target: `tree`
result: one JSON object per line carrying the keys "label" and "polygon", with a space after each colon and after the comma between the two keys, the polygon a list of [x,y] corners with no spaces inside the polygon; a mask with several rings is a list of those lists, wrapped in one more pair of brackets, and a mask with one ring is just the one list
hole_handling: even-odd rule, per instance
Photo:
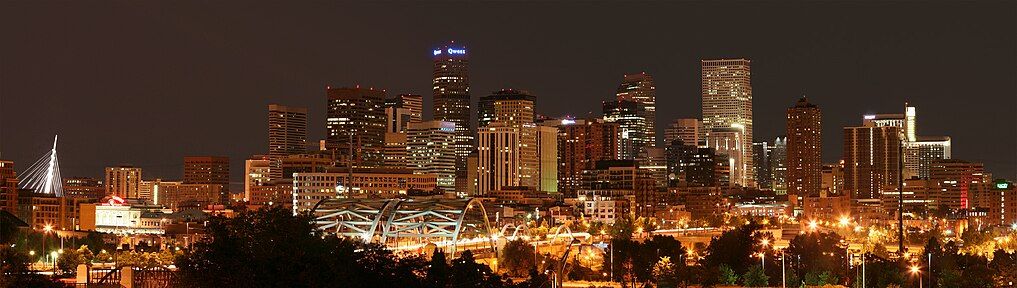
{"label": "tree", "polygon": [[704,266],[715,269],[723,264],[738,274],[746,272],[750,263],[755,263],[751,255],[756,252],[755,246],[758,242],[754,236],[759,227],[756,223],[751,223],[732,230],[726,231],[719,236],[712,239],[710,244],[704,252],[706,254],[701,263]]}
{"label": "tree", "polygon": [[660,260],[653,266],[653,275],[657,282],[657,287],[664,288],[670,288],[677,287],[678,275],[676,266],[671,262],[670,257],[665,256],[660,258]]}
{"label": "tree", "polygon": [[530,270],[535,269],[534,256],[534,249],[530,244],[522,240],[517,239],[506,243],[499,261],[500,267],[508,271],[509,275],[520,277],[525,275]]}
{"label": "tree", "polygon": [[888,287],[893,285],[900,286],[904,284],[904,280],[903,276],[905,272],[902,267],[898,262],[889,260],[878,256],[874,254],[870,253],[864,256],[866,260],[866,277],[865,281],[867,287]]}
{"label": "tree", "polygon": [[769,278],[764,272],[763,268],[759,266],[752,266],[745,274],[742,278],[743,286],[752,287],[760,287],[769,285]]}
{"label": "tree", "polygon": [[723,284],[729,285],[733,285],[737,284],[739,276],[731,267],[725,264],[721,264],[718,268],[719,272],[719,282]]}
{"label": "tree", "polygon": [[425,282],[427,287],[447,287],[450,276],[450,269],[446,259],[445,253],[439,250],[440,251],[435,251],[428,263],[427,269],[427,273],[425,277]]}
{"label": "tree", "polygon": [[194,248],[178,259],[180,286],[215,287],[225,283],[239,287],[324,287],[347,286],[380,287],[421,287],[424,283],[418,275],[424,275],[426,268],[423,261],[413,258],[398,259],[388,250],[380,246],[346,238],[327,237],[311,223],[312,217],[307,214],[293,215],[292,211],[278,206],[252,211],[244,211],[236,214],[233,218],[210,217],[206,229],[208,236],[206,241],[195,243]]}
{"label": "tree", "polygon": [[94,257],[92,262],[99,263],[108,263],[113,261],[113,256],[105,250],[100,250],[100,253],[99,253]]}
{"label": "tree", "polygon": [[631,239],[633,234],[635,231],[635,226],[630,216],[626,215],[615,219],[615,222],[611,225],[609,233],[612,239],[627,240]]}
{"label": "tree", "polygon": [[787,249],[788,259],[788,265],[799,279],[804,279],[808,283],[809,273],[817,277],[825,272],[829,273],[830,284],[837,284],[835,280],[845,278],[849,275],[843,263],[847,263],[845,249],[841,237],[833,233],[818,233],[814,232],[796,236],[790,243]]}
{"label": "tree", "polygon": [[832,274],[828,271],[824,271],[820,272],[816,271],[810,271],[805,274],[804,281],[805,285],[817,286],[830,285],[835,284],[835,280]]}
{"label": "tree", "polygon": [[528,273],[529,276],[528,279],[518,284],[514,285],[514,287],[519,288],[539,288],[552,287],[552,283],[547,275],[543,273],[541,273],[536,269],[531,269]]}
{"label": "tree", "polygon": [[1009,283],[1017,283],[1017,252],[1013,253],[1009,253],[1003,250],[998,250],[994,252],[993,259],[989,266],[993,273],[994,282],[999,286],[1012,285]]}
{"label": "tree", "polygon": [[[458,258],[454,259],[451,268],[451,279],[452,287],[502,287],[503,283],[500,277],[491,271],[489,267],[485,265],[476,263],[473,255],[470,250],[465,250]],[[382,286],[373,286],[377,288]]]}
{"label": "tree", "polygon": [[95,257],[94,253],[89,249],[88,245],[81,245],[77,251],[81,256],[81,259],[83,263],[91,263]]}
{"label": "tree", "polygon": [[76,273],[78,265],[85,263],[84,259],[81,254],[77,250],[69,249],[65,249],[61,255],[57,259],[57,266],[59,270],[63,273],[68,274],[72,274]]}

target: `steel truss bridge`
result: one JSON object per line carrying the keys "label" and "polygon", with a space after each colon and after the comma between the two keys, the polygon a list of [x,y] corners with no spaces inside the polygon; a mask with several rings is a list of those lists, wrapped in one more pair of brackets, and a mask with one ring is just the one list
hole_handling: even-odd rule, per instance
{"label": "steel truss bridge", "polygon": [[550,229],[547,234],[531,238],[525,225],[506,225],[499,230],[492,228],[483,205],[479,199],[473,198],[457,199],[325,199],[318,202],[311,211],[316,226],[325,233],[359,240],[368,243],[381,244],[394,251],[420,251],[432,243],[436,249],[443,249],[452,253],[465,249],[471,250],[484,249],[494,252],[507,241],[520,239],[533,243],[566,244],[578,239],[588,241],[592,238],[588,233],[573,233],[568,229],[569,222]]}

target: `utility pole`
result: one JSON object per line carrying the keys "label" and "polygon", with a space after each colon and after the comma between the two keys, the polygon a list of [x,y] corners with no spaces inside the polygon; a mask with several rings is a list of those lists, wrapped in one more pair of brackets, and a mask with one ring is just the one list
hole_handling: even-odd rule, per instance
{"label": "utility pole", "polygon": [[[900,139],[899,140],[898,175],[898,201],[899,199],[898,208],[898,241],[899,243],[898,252],[903,262],[904,250],[905,249],[904,242],[904,234],[903,211],[904,206],[903,204],[904,172],[904,156],[905,150],[904,148],[906,136],[902,130],[899,134]],[[906,109],[907,103],[905,106],[905,111]]]}

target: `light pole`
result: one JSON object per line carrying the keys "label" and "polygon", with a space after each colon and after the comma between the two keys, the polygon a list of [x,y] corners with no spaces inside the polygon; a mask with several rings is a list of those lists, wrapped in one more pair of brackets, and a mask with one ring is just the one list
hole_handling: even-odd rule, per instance
{"label": "light pole", "polygon": [[786,280],[785,261],[785,255],[783,250],[781,250],[781,261],[782,267],[781,265],[782,279],[782,288],[786,288]]}
{"label": "light pole", "polygon": [[912,268],[910,269],[911,273],[917,276],[919,280],[919,284],[920,284],[919,288],[922,288],[923,286],[922,277],[920,273],[920,268],[916,265],[910,267]]}
{"label": "light pole", "polygon": [[861,264],[862,272],[862,277],[861,281],[862,285],[862,288],[865,288],[866,273],[865,272],[865,253],[862,253],[861,256],[862,266]]}
{"label": "light pole", "polygon": [[47,234],[49,234],[52,230],[52,226],[48,224],[43,227],[44,233],[42,237],[42,248],[40,252],[44,254],[44,257],[48,257],[45,251],[47,250],[46,243]]}

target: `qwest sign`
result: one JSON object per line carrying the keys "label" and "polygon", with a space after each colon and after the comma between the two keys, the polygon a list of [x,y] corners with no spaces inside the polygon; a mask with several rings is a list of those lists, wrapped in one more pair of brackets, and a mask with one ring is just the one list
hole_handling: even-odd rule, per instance
{"label": "qwest sign", "polygon": [[448,55],[465,55],[466,53],[466,49],[465,49],[446,48],[448,49],[443,50],[441,49],[437,49],[433,50],[433,55],[442,55],[440,54],[445,53]]}

